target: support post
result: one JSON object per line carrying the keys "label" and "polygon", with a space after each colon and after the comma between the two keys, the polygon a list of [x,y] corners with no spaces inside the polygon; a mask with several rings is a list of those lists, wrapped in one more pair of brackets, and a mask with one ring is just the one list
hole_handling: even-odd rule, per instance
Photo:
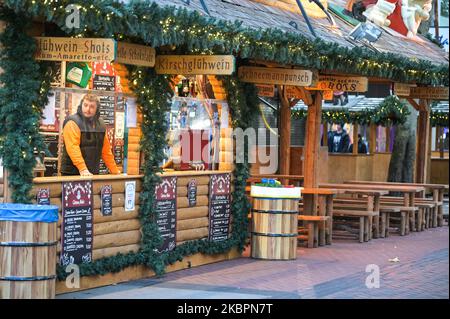
{"label": "support post", "polygon": [[429,132],[430,134],[430,113],[428,108],[428,104],[426,100],[421,99],[419,103],[422,109],[419,111],[418,124],[418,149],[416,155],[416,183],[426,183],[427,180],[428,162],[430,143]]}
{"label": "support post", "polygon": [[369,141],[369,152],[370,154],[374,154],[376,151],[376,144],[377,126],[374,124],[370,124]]}
{"label": "support post", "polygon": [[353,142],[352,153],[354,154],[358,154],[358,124],[354,123],[356,124],[353,124]]}
{"label": "support post", "polygon": [[[278,86],[278,90],[281,94],[280,95],[281,106],[280,113],[280,122],[281,122],[279,126],[280,130],[280,175],[290,175],[290,158],[291,136],[291,108],[288,99],[286,95],[285,86]],[[287,185],[290,181],[287,179],[282,179],[281,181],[283,185]]]}

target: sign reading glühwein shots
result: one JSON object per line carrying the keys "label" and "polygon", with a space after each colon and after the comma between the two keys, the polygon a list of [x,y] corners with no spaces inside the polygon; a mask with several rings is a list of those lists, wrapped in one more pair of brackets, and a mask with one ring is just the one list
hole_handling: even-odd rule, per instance
{"label": "sign reading gl\u00fchwein shots", "polygon": [[103,185],[101,189],[101,212],[102,216],[111,216],[112,214],[112,186],[110,185]]}
{"label": "sign reading gl\u00fchwein shots", "polygon": [[209,194],[209,240],[214,242],[226,240],[228,239],[231,210],[231,174],[218,174],[216,175],[211,175]]}
{"label": "sign reading gl\u00fchwein shots", "polygon": [[42,188],[38,190],[36,197],[36,201],[38,205],[50,205],[50,192],[49,188],[46,188],[42,189]]}
{"label": "sign reading gl\u00fchwein shots", "polygon": [[177,201],[176,203],[177,195],[177,177],[168,177],[162,178],[162,182],[156,186],[155,191],[156,200],[155,203],[156,221],[161,235],[163,239],[163,243],[161,247],[157,249],[158,253],[161,253],[173,250],[176,246],[176,224],[177,220],[176,217]]}
{"label": "sign reading gl\u00fchwein shots", "polygon": [[92,185],[92,181],[82,181],[80,182],[64,182],[62,185],[62,213],[63,219],[61,240],[62,240],[61,261],[62,267],[71,264],[75,264],[88,263],[92,261],[93,229],[93,206]]}

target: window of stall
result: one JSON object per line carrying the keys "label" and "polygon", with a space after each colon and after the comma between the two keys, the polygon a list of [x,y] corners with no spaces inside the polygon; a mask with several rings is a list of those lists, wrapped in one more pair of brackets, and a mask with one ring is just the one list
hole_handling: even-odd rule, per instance
{"label": "window of stall", "polygon": [[[51,95],[44,111],[44,116],[40,126],[40,131],[49,150],[48,154],[38,154],[45,166],[44,176],[61,176],[61,160],[64,140],[62,136],[64,121],[68,116],[76,113],[81,101],[87,94],[92,95],[100,101],[100,116],[106,127],[106,132],[116,164],[122,173],[139,174],[139,139],[140,131],[138,125],[140,116],[137,109],[135,99],[128,88],[127,71],[123,65],[115,63],[99,62],[86,63],[82,62],[52,62],[53,75]],[[101,159],[99,174],[109,174],[109,170]]]}

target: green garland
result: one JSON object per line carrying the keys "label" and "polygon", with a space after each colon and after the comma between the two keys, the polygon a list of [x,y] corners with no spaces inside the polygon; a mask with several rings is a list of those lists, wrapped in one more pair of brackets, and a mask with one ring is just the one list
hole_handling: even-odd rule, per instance
{"label": "green garland", "polygon": [[[158,75],[151,69],[132,67],[130,71],[130,79],[144,118],[142,125],[143,137],[141,141],[141,149],[145,157],[142,190],[140,194],[140,219],[142,227],[142,236],[140,249],[137,253],[122,254],[97,260],[91,263],[80,265],[80,276],[99,275],[117,272],[129,266],[136,265],[144,265],[153,270],[158,275],[164,274],[166,266],[196,253],[213,254],[224,253],[235,247],[242,252],[245,246],[248,235],[248,221],[247,216],[250,206],[245,193],[246,181],[249,176],[249,168],[247,154],[244,154],[246,161],[242,164],[236,164],[233,196],[231,205],[232,219],[232,233],[228,240],[215,243],[204,239],[186,242],[169,252],[158,254],[154,250],[161,245],[162,241],[155,219],[154,202],[155,187],[160,180],[158,173],[162,171],[158,165],[164,158],[163,150],[167,143],[165,138],[168,128],[168,124],[165,116],[170,109],[170,98],[172,93],[167,76]],[[234,127],[249,128],[252,116],[257,108],[257,93],[255,85],[240,83],[236,77],[226,77],[222,79],[226,90]],[[62,266],[58,265],[57,274],[59,280],[64,280],[68,275]]]}
{"label": "green garland", "polygon": [[32,187],[33,169],[36,164],[34,150],[41,151],[48,151],[39,132],[39,125],[43,109],[48,101],[48,94],[50,86],[50,79],[47,63],[39,63],[34,60],[35,41],[25,33],[30,24],[24,16],[18,16],[9,10],[0,10],[0,20],[6,21],[6,28],[0,36],[0,41],[3,46],[0,57],[0,69],[4,69],[0,77],[0,81],[3,85],[0,89],[0,156],[3,160],[3,165],[9,172],[8,183],[12,190],[12,201],[23,203],[30,203],[31,199],[29,195]]}
{"label": "green garland", "polygon": [[[376,108],[359,111],[349,111],[348,109],[328,110],[324,110],[322,113],[322,123],[347,123],[363,125],[375,124],[378,125],[387,126],[406,123],[407,117],[410,113],[405,103],[395,96],[389,96],[382,101]],[[297,119],[303,119],[307,117],[307,110],[301,109],[292,111],[292,118]]]}
{"label": "green garland", "polygon": [[438,111],[431,111],[430,116],[430,120],[432,128],[433,127],[438,127],[436,126],[443,127],[449,127],[449,114],[448,112]]}
{"label": "green garland", "polygon": [[[128,38],[136,42],[149,44],[156,48],[163,46],[186,46],[186,52],[199,52],[235,54],[242,58],[250,58],[300,66],[320,70],[333,70],[338,72],[390,79],[395,81],[448,86],[448,64],[436,65],[426,60],[420,60],[390,53],[377,53],[363,47],[349,48],[317,38],[313,40],[298,33],[287,32],[277,29],[254,29],[242,26],[242,23],[225,21],[201,15],[197,12],[170,6],[162,7],[152,1],[131,1],[125,4],[112,0],[99,1],[89,0],[79,0],[75,1],[65,0],[47,2],[24,0],[4,0],[4,5],[31,18],[44,18],[45,21],[54,23],[68,34],[79,35],[94,35],[104,37]],[[68,4],[78,4],[81,9],[81,24],[87,31],[80,33],[66,28],[65,21],[67,16],[65,9]]]}

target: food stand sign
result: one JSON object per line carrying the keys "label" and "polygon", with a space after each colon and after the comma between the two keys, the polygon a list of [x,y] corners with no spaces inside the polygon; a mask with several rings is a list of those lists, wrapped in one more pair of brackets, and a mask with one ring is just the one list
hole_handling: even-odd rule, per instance
{"label": "food stand sign", "polygon": [[172,74],[176,75],[180,74],[191,75],[231,75],[235,70],[235,57],[232,55],[210,55],[212,56],[204,55],[158,55],[156,59],[155,69],[157,74]]}
{"label": "food stand sign", "polygon": [[412,84],[400,83],[399,83],[394,83],[394,94],[398,96],[404,96],[409,97],[409,96],[411,93],[411,88],[417,85]]}
{"label": "food stand sign", "polygon": [[265,97],[274,97],[275,93],[275,90],[274,85],[257,84],[256,87],[258,91],[258,96]]}
{"label": "food stand sign", "polygon": [[37,44],[37,49],[35,55],[35,60],[59,61],[82,62],[110,62],[115,60],[116,56],[116,42],[112,39],[88,38],[75,38],[53,37],[35,37]]}
{"label": "food stand sign", "polygon": [[329,90],[333,91],[356,92],[368,92],[368,79],[365,77],[354,77],[336,76],[320,75],[316,86],[307,87],[308,90],[324,90],[322,91]]}
{"label": "food stand sign", "polygon": [[447,101],[449,98],[449,87],[412,87],[410,93],[409,98],[416,99],[422,99],[439,100],[443,100]]}
{"label": "food stand sign", "polygon": [[[286,94],[288,99],[302,99],[302,96],[297,88],[298,87],[288,86],[286,88]],[[321,97],[325,100],[332,100],[333,96],[333,91],[331,90],[324,90],[323,92],[322,90],[323,96]]]}
{"label": "food stand sign", "polygon": [[252,67],[244,66],[239,68],[238,75],[239,79],[243,82],[261,84],[276,84],[280,85],[303,86],[310,86],[313,82],[314,73],[310,70],[289,69],[279,68]]}
{"label": "food stand sign", "polygon": [[117,55],[116,62],[124,64],[135,65],[140,66],[151,67],[155,67],[156,53],[154,48],[148,46],[129,43],[123,42],[118,42],[117,49]]}

